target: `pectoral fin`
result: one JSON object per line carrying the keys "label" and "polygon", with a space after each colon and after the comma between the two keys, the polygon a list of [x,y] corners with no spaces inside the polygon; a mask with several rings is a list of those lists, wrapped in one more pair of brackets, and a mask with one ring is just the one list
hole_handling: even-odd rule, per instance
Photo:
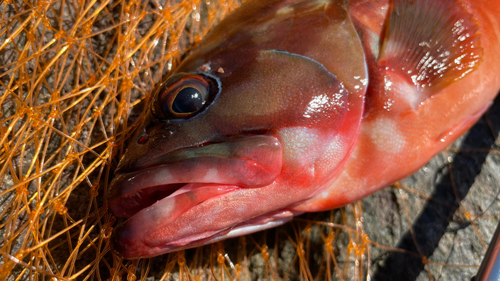
{"label": "pectoral fin", "polygon": [[477,31],[479,26],[476,21],[459,0],[417,0],[413,1],[393,0],[382,43],[378,64],[386,70],[404,79],[408,83],[417,87],[418,97],[414,100],[417,107],[423,101],[446,86],[461,79],[477,68],[481,61],[483,53],[480,43],[480,37]]}

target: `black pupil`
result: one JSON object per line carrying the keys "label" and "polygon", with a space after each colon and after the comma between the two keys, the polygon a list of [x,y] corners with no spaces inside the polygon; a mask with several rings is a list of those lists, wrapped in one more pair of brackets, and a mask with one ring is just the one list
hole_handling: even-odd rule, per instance
{"label": "black pupil", "polygon": [[197,111],[204,105],[205,101],[202,95],[198,89],[191,87],[186,87],[179,92],[175,98],[172,105],[172,110],[177,113],[191,113]]}

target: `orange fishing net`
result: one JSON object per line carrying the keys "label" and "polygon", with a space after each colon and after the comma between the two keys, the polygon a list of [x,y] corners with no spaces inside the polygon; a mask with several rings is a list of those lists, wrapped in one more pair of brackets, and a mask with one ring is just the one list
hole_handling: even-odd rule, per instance
{"label": "orange fishing net", "polygon": [[[0,280],[307,280],[325,280],[364,279],[373,272],[370,265],[383,267],[392,252],[414,257],[425,276],[432,280],[450,267],[473,276],[484,248],[483,230],[474,231],[477,219],[493,220],[490,225],[495,225],[495,210],[485,213],[470,207],[440,201],[439,205],[448,210],[459,210],[451,214],[467,223],[476,259],[471,263],[450,261],[451,251],[443,250],[444,255],[433,258],[421,249],[420,232],[413,231],[412,224],[419,214],[406,207],[409,203],[421,206],[434,195],[432,190],[416,191],[406,185],[398,185],[381,193],[371,201],[351,205],[336,211],[306,215],[283,227],[199,248],[142,260],[123,260],[111,251],[109,238],[117,221],[106,208],[107,189],[114,170],[124,150],[124,141],[134,128],[130,121],[141,109],[142,101],[158,81],[179,63],[185,53],[202,40],[207,31],[240,4],[237,0],[156,0],[148,1],[126,0],[40,0],[36,1],[4,0],[0,2],[0,232]],[[392,214],[399,215],[400,234],[370,240],[365,227],[368,214],[362,211],[366,203],[376,219],[380,215],[374,205],[385,196],[394,196]],[[396,246],[405,233],[409,233],[417,247],[413,250],[398,250],[373,242]],[[436,160],[443,168],[452,169],[444,158]],[[380,219],[370,231],[381,232]],[[498,151],[487,148],[489,155],[498,156]],[[460,148],[449,152],[453,155],[464,150]],[[409,183],[416,186],[420,183],[410,179]]]}

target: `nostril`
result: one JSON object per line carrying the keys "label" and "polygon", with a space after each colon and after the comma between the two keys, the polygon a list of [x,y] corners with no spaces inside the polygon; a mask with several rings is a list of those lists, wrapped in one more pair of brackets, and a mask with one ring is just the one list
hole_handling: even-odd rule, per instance
{"label": "nostril", "polygon": [[137,140],[137,144],[141,145],[145,143],[149,140],[149,135],[148,135],[145,133],[143,133],[143,134],[139,136]]}

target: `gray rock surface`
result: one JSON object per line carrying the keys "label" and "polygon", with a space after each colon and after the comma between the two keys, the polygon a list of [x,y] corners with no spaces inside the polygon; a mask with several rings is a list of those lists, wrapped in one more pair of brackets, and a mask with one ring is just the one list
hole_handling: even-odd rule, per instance
{"label": "gray rock surface", "polygon": [[[500,157],[498,147],[498,141],[500,126],[500,98],[497,98],[494,105],[480,121],[448,149],[435,157],[424,167],[400,184],[412,188],[414,192],[392,187],[383,190],[363,200],[365,228],[372,240],[387,245],[420,254],[416,256],[394,252],[372,247],[373,266],[371,271],[372,280],[470,280],[475,274],[486,250],[484,245],[489,243],[499,219],[500,205],[498,198],[500,190]],[[422,255],[430,261],[427,266],[422,263]],[[428,198],[423,197],[415,192],[424,193]],[[413,229],[413,236],[409,228]]]}

